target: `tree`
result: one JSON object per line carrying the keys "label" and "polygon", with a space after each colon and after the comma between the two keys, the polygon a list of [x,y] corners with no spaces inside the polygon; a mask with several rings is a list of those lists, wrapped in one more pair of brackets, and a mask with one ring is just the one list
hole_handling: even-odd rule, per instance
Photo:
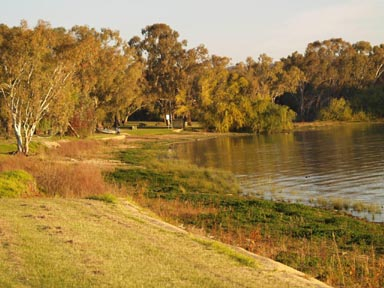
{"label": "tree", "polygon": [[0,45],[1,63],[1,80],[0,93],[4,100],[5,105],[11,116],[12,124],[16,139],[18,152],[27,155],[29,152],[29,145],[37,127],[40,122],[50,110],[50,107],[66,97],[61,97],[68,92],[69,80],[73,71],[71,64],[60,52],[59,46],[62,44],[57,39],[55,31],[51,29],[48,23],[40,20],[38,24],[33,30],[29,29],[24,21],[21,26],[9,29],[3,26],[1,30],[2,40]]}
{"label": "tree", "polygon": [[134,113],[139,110],[148,105],[147,100],[143,92],[144,88],[143,79],[143,63],[135,60],[135,61],[128,65],[128,66],[124,72],[124,77],[121,84],[120,88],[120,92],[113,99],[111,105],[116,108],[114,113],[118,119],[127,122],[129,117]]}
{"label": "tree", "polygon": [[284,69],[289,71],[290,76],[293,80],[293,85],[296,84],[296,89],[292,89],[291,91],[287,92],[294,97],[298,104],[297,109],[299,120],[304,121],[306,117],[305,113],[306,111],[305,107],[306,101],[306,91],[308,84],[308,80],[306,74],[302,71],[300,67],[303,67],[303,63],[304,59],[303,55],[298,53],[299,52],[295,52],[286,58],[283,58],[282,61],[284,64]]}
{"label": "tree", "polygon": [[373,51],[371,55],[370,56],[371,60],[374,64],[374,76],[375,74],[374,80],[374,84],[378,84],[381,79],[383,85],[384,83],[384,44],[380,44],[382,45],[375,46],[373,47]]}
{"label": "tree", "polygon": [[140,48],[139,53],[146,61],[145,77],[148,85],[146,93],[155,99],[156,102],[160,107],[161,112],[170,115],[172,120],[176,105],[176,96],[181,92],[184,73],[184,67],[186,52],[184,48],[187,44],[186,41],[178,41],[179,33],[173,30],[167,24],[154,24],[142,30],[143,40],[139,43],[137,36],[130,40],[131,45],[135,46]]}
{"label": "tree", "polygon": [[136,55],[136,51],[120,38],[119,32],[108,29],[103,29],[99,32],[86,26],[76,26],[72,28],[71,32],[76,41],[75,45],[76,53],[75,57],[77,62],[76,71],[74,79],[77,88],[78,102],[73,121],[86,134],[94,130],[96,124],[102,126],[104,121],[117,124],[145,104],[142,95],[141,81],[143,70],[143,65]]}
{"label": "tree", "polygon": [[187,51],[184,60],[179,92],[176,96],[176,107],[175,114],[176,116],[185,117],[189,123],[192,121],[192,114],[196,114],[196,110],[198,107],[198,97],[199,91],[198,84],[199,78],[209,66],[208,50],[203,46],[201,45],[196,48],[191,49]]}
{"label": "tree", "polygon": [[298,81],[296,71],[284,70],[284,63],[280,61],[273,62],[271,58],[265,54],[261,54],[257,63],[251,58],[247,58],[247,63],[245,68],[246,72],[245,75],[251,84],[251,88],[250,89],[253,99],[270,99],[271,103],[276,103],[276,98],[283,95],[285,93],[296,92]]}
{"label": "tree", "polygon": [[247,93],[248,87],[248,80],[235,72],[230,72],[227,68],[230,59],[224,57],[212,56],[211,63],[211,67],[202,74],[199,80],[199,102],[200,120],[207,128],[215,130],[219,132],[225,132],[237,130],[243,128],[251,110],[251,103]]}

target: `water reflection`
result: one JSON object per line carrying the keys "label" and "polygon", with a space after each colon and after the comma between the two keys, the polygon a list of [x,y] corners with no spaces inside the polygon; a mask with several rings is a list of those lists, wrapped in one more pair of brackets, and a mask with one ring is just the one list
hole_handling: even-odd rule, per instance
{"label": "water reflection", "polygon": [[[310,131],[300,131],[289,134],[267,135],[232,137],[225,137],[179,145],[175,147],[178,156],[189,160],[201,166],[215,167],[232,171],[239,179],[244,192],[251,194],[261,194],[268,198],[280,198],[295,201],[308,202],[312,199],[325,198],[340,198],[352,201],[361,201],[367,203],[376,204],[382,207],[384,203],[384,125],[357,124]],[[375,215],[375,221],[384,221],[384,215]]]}

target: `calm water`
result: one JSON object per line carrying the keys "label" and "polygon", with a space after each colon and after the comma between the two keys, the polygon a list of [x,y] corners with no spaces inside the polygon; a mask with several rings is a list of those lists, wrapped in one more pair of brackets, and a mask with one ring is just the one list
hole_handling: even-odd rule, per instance
{"label": "calm water", "polygon": [[[249,136],[237,137],[224,137],[178,145],[175,148],[178,157],[192,162],[200,166],[213,167],[224,169],[231,171],[237,176],[244,193],[262,195],[266,198],[282,199],[307,203],[312,199],[321,199],[325,200],[342,199],[353,203],[360,202],[377,205],[383,209],[384,203],[384,125],[379,124],[373,125],[357,124],[311,131],[300,131],[289,134]],[[380,215],[374,215],[374,221],[384,222],[384,213]]]}

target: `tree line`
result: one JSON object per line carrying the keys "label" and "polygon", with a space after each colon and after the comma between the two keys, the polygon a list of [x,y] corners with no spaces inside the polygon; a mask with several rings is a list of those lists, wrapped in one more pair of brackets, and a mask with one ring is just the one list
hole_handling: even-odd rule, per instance
{"label": "tree line", "polygon": [[118,31],[107,29],[96,30],[87,26],[75,26],[69,29],[51,27],[48,22],[40,21],[31,29],[24,20],[17,28],[0,24],[0,117],[2,133],[16,135],[18,151],[27,154],[30,141],[36,132],[62,135],[69,132],[79,135],[89,135],[98,127],[124,124],[133,114],[145,111],[163,120],[168,115],[170,122],[177,118],[200,121],[206,129],[221,132],[233,131],[268,132],[291,130],[293,120],[306,121],[317,119],[346,120],[363,120],[384,116],[384,44],[373,46],[364,40],[351,45],[339,38],[309,43],[304,54],[295,52],[277,62],[263,53],[257,60],[251,59],[230,66],[230,58],[210,55],[205,45],[187,49],[187,41],[179,39],[179,33],[165,24],[153,24],[142,29],[141,36],[136,36],[127,41],[123,40]]}

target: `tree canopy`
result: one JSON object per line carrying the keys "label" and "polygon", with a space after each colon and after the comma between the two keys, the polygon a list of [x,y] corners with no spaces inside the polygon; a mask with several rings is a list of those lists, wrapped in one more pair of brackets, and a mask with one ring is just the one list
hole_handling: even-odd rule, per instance
{"label": "tree canopy", "polygon": [[308,121],[316,119],[357,120],[384,117],[384,44],[374,46],[365,41],[350,43],[338,38],[309,43],[304,54],[295,52],[285,58],[275,61],[264,53],[256,60],[248,58],[243,62],[232,65],[228,57],[209,55],[208,49],[202,45],[192,48],[187,48],[187,41],[179,39],[179,33],[166,24],[160,23],[147,26],[142,30],[141,36],[134,36],[128,41],[123,40],[118,31],[107,29],[96,30],[87,26],[75,26],[69,30],[51,27],[49,23],[40,20],[32,29],[23,20],[18,28],[0,24],[0,119],[3,133],[14,133],[17,139],[18,151],[27,154],[30,141],[35,133],[50,133],[62,135],[68,131],[85,136],[93,132],[97,126],[121,125],[138,110],[145,109],[164,119],[167,114],[172,119],[181,117],[190,121],[200,121],[206,129],[222,132],[235,131],[274,132],[291,130],[293,120]]}

